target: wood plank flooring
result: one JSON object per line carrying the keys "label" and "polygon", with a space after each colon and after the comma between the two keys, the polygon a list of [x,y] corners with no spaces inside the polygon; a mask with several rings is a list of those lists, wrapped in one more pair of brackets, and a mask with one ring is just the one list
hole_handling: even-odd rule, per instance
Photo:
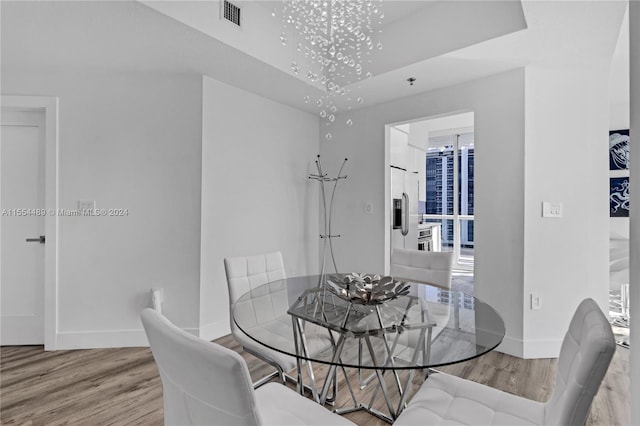
{"label": "wood plank flooring", "polygon": [[[0,347],[0,424],[7,425],[163,425],[162,390],[156,366],[148,348],[103,349],[45,352],[41,346]],[[479,382],[527,398],[543,401],[549,397],[553,389],[557,361],[552,359],[523,360],[496,352],[467,362],[445,367],[440,370]],[[598,394],[595,398],[587,425],[629,425],[629,350],[619,346]],[[247,362],[253,379],[257,379],[272,371],[271,367],[243,351],[231,336],[225,336],[216,341],[242,354]],[[363,412],[344,415],[359,425],[387,425],[383,421]],[[350,402],[348,391],[340,392],[335,406],[348,406]],[[344,379],[340,377],[341,388],[344,388]],[[350,370],[350,377],[356,373]]]}

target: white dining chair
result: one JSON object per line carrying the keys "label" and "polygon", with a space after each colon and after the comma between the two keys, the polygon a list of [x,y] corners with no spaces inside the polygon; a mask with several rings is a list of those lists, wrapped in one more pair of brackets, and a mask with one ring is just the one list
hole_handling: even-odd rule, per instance
{"label": "white dining chair", "polygon": [[453,264],[453,252],[443,252],[425,251],[410,249],[394,248],[391,257],[390,274],[397,279],[427,283],[441,287],[445,289],[450,289],[451,285]]}
{"label": "white dining chair", "polygon": [[[255,383],[256,388],[267,382],[272,378],[278,375],[284,384],[287,372],[296,367],[296,360],[292,357],[265,347],[247,336],[244,332],[240,330],[233,319],[233,307],[236,302],[243,294],[264,284],[286,278],[282,254],[278,251],[270,253],[251,256],[228,257],[224,259],[224,264],[228,288],[230,316],[230,326],[233,336],[242,346],[244,350],[259,358],[275,367],[276,371]],[[282,302],[287,303],[286,294],[283,294],[284,300],[276,300],[276,303]],[[277,315],[272,312],[267,318],[272,319]],[[256,322],[260,321],[265,322],[265,318],[256,318]]]}
{"label": "white dining chair", "polygon": [[[426,283],[440,287],[446,290],[450,290],[451,286],[453,265],[453,252],[439,252],[397,248],[392,251],[391,259],[390,272],[394,279]],[[428,310],[432,320],[436,325],[436,330],[434,330],[434,337],[445,327],[449,320],[450,316],[450,305],[446,305],[437,303],[428,302]]]}
{"label": "white dining chair", "polygon": [[[453,252],[440,252],[395,248],[392,253],[391,257],[390,272],[394,279],[431,284],[446,290],[451,290],[453,262]],[[406,315],[411,322],[419,322],[418,318],[423,310],[428,313],[427,321],[434,325],[431,330],[431,340],[436,339],[449,323],[453,313],[456,328],[459,321],[456,315],[458,311],[452,308],[452,304],[447,304],[425,301],[422,306],[416,306]],[[419,338],[419,331],[408,331],[399,336],[398,342],[414,349]],[[425,349],[424,354],[426,359],[429,352]],[[429,361],[425,359],[425,363]]]}
{"label": "white dining chair", "polygon": [[160,313],[151,309],[145,309],[140,316],[159,371],[163,389],[165,425],[353,425],[353,423],[278,383],[269,383],[257,390],[253,389],[248,368],[243,358],[234,351],[192,335],[178,328]]}
{"label": "white dining chair", "polygon": [[[260,286],[286,278],[281,252],[272,253],[243,257],[230,257],[224,259],[228,287],[230,307],[230,325],[233,336],[242,345],[243,349],[275,367],[276,371],[257,381],[254,386],[259,387],[277,375],[283,383],[287,380],[295,384],[298,380],[286,373],[297,366],[297,360],[292,356],[271,349],[248,337],[237,325],[233,319],[233,309],[242,295]],[[287,311],[293,301],[288,300],[287,288],[284,284],[277,290],[272,290],[258,297],[250,300],[238,307],[245,316],[245,325],[250,323],[259,328],[264,339],[273,342],[277,341],[285,345],[290,344],[290,353],[295,353],[295,345],[292,327],[292,321]],[[307,346],[310,356],[332,347],[331,339],[327,329],[326,333],[309,331],[319,326],[307,322],[305,326],[307,332]]]}
{"label": "white dining chair", "polygon": [[[390,274],[396,280],[432,284],[447,290],[451,288],[453,261],[453,252],[442,252],[424,251],[412,249],[394,248],[391,255]],[[421,351],[424,365],[428,365],[429,345],[442,332],[449,322],[451,305],[424,301],[420,305],[413,306],[406,314],[407,322],[414,324],[425,322],[432,325],[426,335],[423,348],[418,348],[421,337],[422,329],[406,330],[397,336],[392,344],[396,349],[392,359],[397,363],[405,363],[409,361],[417,350]],[[362,371],[358,368],[358,381],[360,388],[364,388],[374,377],[373,373],[366,378],[362,378]],[[388,302],[389,305],[395,305],[399,310],[404,308],[404,301],[399,299]],[[362,352],[362,341],[359,341],[359,352]],[[422,318],[426,312],[429,318]]]}
{"label": "white dining chair", "polygon": [[610,324],[594,300],[586,298],[578,307],[571,321],[561,347],[558,364],[555,388],[549,400],[544,403],[523,398],[474,382],[443,373],[431,374],[396,421],[394,426],[423,425],[551,425],[573,426],[584,425],[593,399],[598,390],[615,351],[616,345]]}

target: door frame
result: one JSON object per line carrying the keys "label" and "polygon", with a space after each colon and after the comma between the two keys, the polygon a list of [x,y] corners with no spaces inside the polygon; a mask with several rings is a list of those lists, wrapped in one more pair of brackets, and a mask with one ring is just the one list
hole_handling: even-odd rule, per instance
{"label": "door frame", "polygon": [[44,311],[43,315],[44,321],[44,349],[48,351],[57,349],[58,313],[57,299],[58,287],[58,242],[59,222],[57,213],[59,204],[58,197],[59,187],[58,164],[59,141],[58,130],[58,97],[1,95],[1,107],[16,111],[36,111],[43,112],[45,116],[45,207],[47,211],[45,218],[45,232],[46,238],[44,260]]}
{"label": "door frame", "polygon": [[[395,126],[425,121],[454,119],[459,116],[472,114],[473,119],[470,127],[465,119],[461,122],[454,121],[441,128],[450,130],[457,129],[461,131],[471,128],[475,133],[475,125],[476,121],[474,109],[461,109],[432,115],[402,120],[385,124],[384,161],[384,199],[387,204],[391,198],[390,175],[391,156],[390,151],[390,128]],[[385,275],[389,275],[391,255],[391,234],[390,230],[391,222],[391,217],[390,208],[385,204],[384,219],[385,235],[384,244],[384,264]],[[459,265],[456,260],[455,269],[465,269],[469,270],[465,265]],[[458,218],[464,220],[472,217],[459,215]],[[459,229],[453,234],[459,236]],[[469,268],[473,271],[475,266]],[[472,219],[475,220],[475,213]],[[459,220],[453,223],[459,222]]]}

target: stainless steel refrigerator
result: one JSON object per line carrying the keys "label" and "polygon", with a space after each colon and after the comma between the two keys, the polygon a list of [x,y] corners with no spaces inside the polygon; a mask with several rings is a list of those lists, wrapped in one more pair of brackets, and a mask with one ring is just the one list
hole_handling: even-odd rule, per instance
{"label": "stainless steel refrigerator", "polygon": [[391,248],[401,248],[418,249],[418,174],[414,172],[409,172],[400,168],[391,165]]}

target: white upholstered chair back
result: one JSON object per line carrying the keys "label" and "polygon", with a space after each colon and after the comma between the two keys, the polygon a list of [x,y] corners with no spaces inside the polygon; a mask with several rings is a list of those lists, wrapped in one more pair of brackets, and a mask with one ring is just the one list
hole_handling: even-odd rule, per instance
{"label": "white upholstered chair back", "polygon": [[451,285],[453,261],[453,253],[449,252],[438,252],[396,248],[392,251],[390,274],[397,279],[413,280],[432,284],[449,289]]}
{"label": "white upholstered chair back", "polygon": [[597,392],[615,351],[615,340],[609,322],[593,299],[585,299],[578,307],[572,319],[562,344],[559,358],[556,382],[553,394],[545,406],[545,425],[584,425],[589,412],[592,401]]}
{"label": "white upholstered chair back", "polygon": [[[286,278],[282,255],[279,251],[271,253],[244,257],[232,257],[224,259],[224,263],[228,287],[230,307],[230,321],[231,329],[234,333],[238,331],[232,317],[231,308],[238,298],[247,292],[269,282],[280,280]],[[277,312],[286,314],[286,308],[283,313],[281,308],[274,305],[274,317]],[[286,304],[286,297],[281,300],[281,302]],[[255,319],[259,321],[260,317]]]}
{"label": "white upholstered chair back", "polygon": [[423,424],[444,425],[530,425],[561,426],[584,426],[592,401],[599,388],[616,348],[614,337],[608,320],[593,299],[585,299],[578,307],[572,319],[562,345],[558,362],[555,388],[550,399],[545,403],[527,399],[465,379],[444,373],[433,374],[424,383],[394,424],[403,426]]}
{"label": "white upholstered chair back", "polygon": [[142,321],[159,371],[163,388],[165,425],[195,425],[214,424],[237,425],[261,425],[261,419],[257,409],[255,397],[246,363],[240,355],[215,343],[208,342],[185,332],[174,325],[155,310],[147,309],[142,312]]}

